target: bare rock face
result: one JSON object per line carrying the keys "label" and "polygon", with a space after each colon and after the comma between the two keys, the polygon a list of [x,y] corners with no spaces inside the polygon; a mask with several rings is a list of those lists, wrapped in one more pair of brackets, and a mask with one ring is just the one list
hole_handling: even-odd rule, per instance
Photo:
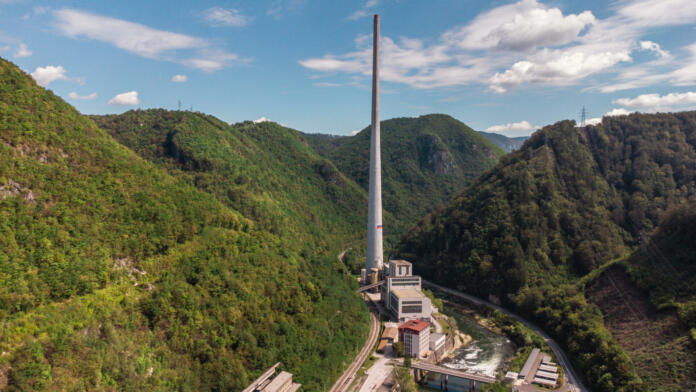
{"label": "bare rock face", "polygon": [[453,172],[456,167],[452,158],[450,154],[446,151],[442,150],[438,150],[432,154],[429,160],[429,166],[436,174],[441,175],[445,175]]}
{"label": "bare rock face", "polygon": [[4,200],[8,197],[18,196],[24,193],[23,200],[30,204],[34,204],[36,203],[34,195],[31,189],[24,188],[18,183],[12,180],[8,180],[6,184],[0,186],[0,200]]}
{"label": "bare rock face", "polygon": [[456,166],[452,157],[443,145],[436,137],[430,135],[426,135],[419,138],[417,142],[419,159],[421,167],[427,168],[438,175],[445,175],[454,171]]}

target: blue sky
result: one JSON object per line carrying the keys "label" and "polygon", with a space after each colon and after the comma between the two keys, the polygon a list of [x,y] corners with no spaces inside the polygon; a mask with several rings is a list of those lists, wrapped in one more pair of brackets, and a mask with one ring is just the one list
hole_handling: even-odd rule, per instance
{"label": "blue sky", "polygon": [[85,114],[118,113],[134,108],[184,108],[211,114],[229,122],[267,118],[302,131],[347,134],[368,125],[370,118],[370,64],[372,14],[381,14],[382,42],[382,119],[442,112],[452,115],[477,130],[498,132],[512,136],[526,135],[541,126],[566,118],[577,119],[584,104],[592,121],[606,114],[684,110],[696,107],[696,0],[549,1],[373,0],[354,1],[278,0],[260,1],[58,1],[0,0],[0,56],[9,59]]}

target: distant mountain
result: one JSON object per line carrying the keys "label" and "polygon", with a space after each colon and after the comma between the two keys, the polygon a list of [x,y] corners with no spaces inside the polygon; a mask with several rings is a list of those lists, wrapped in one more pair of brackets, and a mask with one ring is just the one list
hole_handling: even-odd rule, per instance
{"label": "distant mountain", "polygon": [[[365,193],[306,145],[298,134],[271,125],[219,126],[216,120],[205,115],[160,111],[132,112],[109,120],[145,159],[119,143],[97,125],[12,64],[0,58],[0,317],[0,390],[241,390],[267,367],[280,360],[308,390],[317,391],[332,383],[367,335],[368,315],[344,266],[335,259],[345,232],[359,237],[363,219],[348,206],[365,201]],[[315,204],[305,207],[303,198]]]}
{"label": "distant mountain", "polygon": [[518,137],[508,137],[504,135],[479,131],[478,132],[492,142],[497,146],[507,152],[518,150],[522,145],[529,137],[528,136]]}
{"label": "distant mountain", "polygon": [[[382,169],[383,177],[383,207],[392,215],[393,220],[384,220],[385,234],[395,239],[425,214],[432,211],[469,184],[481,173],[494,165],[504,152],[482,136],[461,122],[447,115],[433,114],[412,118],[396,118],[381,122]],[[340,170],[366,190],[369,184],[368,179],[370,132],[369,127],[350,137],[304,134],[308,141],[319,153],[332,161]]]}
{"label": "distant mountain", "polygon": [[[580,363],[591,386],[599,390],[631,390],[640,384],[628,358],[614,342],[601,337],[607,335],[601,320],[578,292],[574,283],[606,262],[626,254],[655,228],[667,209],[696,198],[696,111],[683,113],[605,117],[600,125],[577,128],[573,121],[563,121],[536,132],[519,150],[502,157],[497,166],[485,173],[444,207],[424,219],[403,238],[395,253],[414,262],[417,269],[427,278],[483,296],[494,295],[510,306],[518,308],[556,334]],[[591,345],[586,342],[588,330],[598,339]],[[602,349],[598,351],[595,343],[603,342]]]}

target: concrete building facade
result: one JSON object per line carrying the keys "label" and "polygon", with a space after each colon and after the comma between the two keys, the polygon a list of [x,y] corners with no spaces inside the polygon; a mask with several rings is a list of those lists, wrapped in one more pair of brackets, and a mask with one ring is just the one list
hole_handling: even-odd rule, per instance
{"label": "concrete building facade", "polygon": [[394,318],[400,322],[411,320],[421,320],[429,322],[431,320],[432,306],[430,299],[421,292],[421,280],[420,276],[412,275],[412,264],[404,260],[389,260],[384,281],[381,287],[381,296],[384,307],[390,311]]}
{"label": "concrete building facade", "polygon": [[404,354],[408,356],[417,358],[425,355],[429,351],[430,339],[430,323],[420,320],[410,320],[399,326],[399,340],[403,342],[404,346]]}

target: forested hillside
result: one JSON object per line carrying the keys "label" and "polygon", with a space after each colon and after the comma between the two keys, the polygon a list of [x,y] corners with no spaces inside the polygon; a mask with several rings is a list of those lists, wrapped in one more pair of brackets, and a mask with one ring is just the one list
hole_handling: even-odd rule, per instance
{"label": "forested hillside", "polygon": [[696,198],[696,111],[684,113],[606,117],[600,125],[577,128],[573,121],[563,121],[536,132],[520,149],[503,157],[495,168],[486,173],[439,211],[427,217],[408,233],[398,247],[398,255],[414,261],[417,267],[427,278],[483,296],[495,295],[510,306],[518,308],[556,334],[578,361],[591,386],[599,390],[630,390],[642,388],[630,361],[605,330],[596,309],[588,304],[573,282],[608,261],[625,255],[655,228],[667,209]]}
{"label": "forested hillside", "polygon": [[[395,239],[423,216],[441,205],[471,182],[480,174],[493,165],[504,152],[482,136],[464,124],[447,115],[434,114],[413,118],[396,118],[381,122],[381,139],[383,195],[383,207],[394,219],[384,219],[384,229],[388,239]],[[342,173],[353,179],[367,191],[369,183],[368,179],[370,132],[369,126],[353,137],[342,137],[306,134],[307,139],[318,152],[332,161]]]}
{"label": "forested hillside", "polygon": [[[200,185],[204,181],[220,181],[217,177],[165,170],[140,158],[51,92],[37,86],[31,78],[6,60],[0,60],[0,311],[3,323],[0,335],[0,389],[15,391],[66,390],[240,390],[266,367],[279,360],[309,390],[319,390],[333,382],[367,333],[367,313],[342,265],[336,261],[335,238],[322,238],[304,224],[314,214],[336,218],[327,228],[341,227],[337,220],[345,218],[347,228],[354,224],[344,207],[332,207],[328,202],[302,215],[288,207],[293,197],[282,198],[275,194],[261,194],[251,185],[244,189]],[[198,156],[176,157],[185,165],[189,162],[218,162],[211,145]],[[268,173],[238,170],[232,179],[240,186]],[[331,186],[331,181],[311,184],[298,180],[296,186],[312,194],[312,186]],[[231,202],[237,198],[253,198],[250,204]],[[338,204],[349,194],[336,191]],[[350,197],[364,197],[359,191]]]}
{"label": "forested hillside", "polygon": [[631,358],[646,385],[659,386],[662,391],[688,391],[696,382],[696,291],[696,204],[685,204],[669,212],[652,237],[644,242],[628,257],[607,267],[586,285],[586,297],[601,309],[605,325]]}
{"label": "forested hillside", "polygon": [[366,214],[366,192],[342,175],[330,161],[319,156],[306,142],[300,133],[271,122],[253,123],[247,122],[230,125],[214,117],[200,113],[155,109],[130,111],[120,115],[91,116],[100,127],[144,158],[157,164],[201,190],[214,194],[219,200],[250,218],[265,230],[285,236],[292,236],[300,232],[310,235],[306,247],[326,247],[332,241],[342,244],[352,239],[364,238]]}

